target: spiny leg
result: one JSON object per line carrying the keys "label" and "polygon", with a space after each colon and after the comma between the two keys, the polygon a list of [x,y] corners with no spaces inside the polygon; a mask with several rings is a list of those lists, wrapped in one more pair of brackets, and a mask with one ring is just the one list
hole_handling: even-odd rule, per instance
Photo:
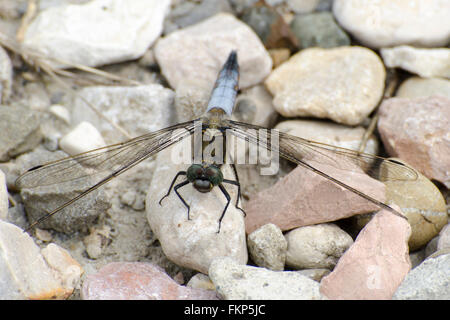
{"label": "spiny leg", "polygon": [[238,193],[236,203],[236,205],[235,205],[237,209],[241,210],[241,211],[244,215],[245,218],[246,214],[244,210],[242,208],[238,206],[238,202],[240,197],[240,185],[238,181],[228,180],[229,179],[225,179],[221,182],[223,183],[227,183],[235,185],[238,187]]}
{"label": "spiny leg", "polygon": [[181,171],[179,172],[178,172],[172,181],[168,191],[167,194],[160,199],[159,204],[161,205],[162,200],[167,197],[168,197],[177,179],[180,175],[186,175],[186,171]]}
{"label": "spiny leg", "polygon": [[178,189],[190,183],[190,181],[189,180],[185,180],[185,181],[175,186],[174,189],[175,192],[179,198],[186,207],[188,210],[188,220],[190,220],[190,206],[189,206],[178,192]]}
{"label": "spiny leg", "polygon": [[219,227],[217,233],[221,232],[220,231],[222,219],[223,219],[227,209],[230,203],[231,199],[230,195],[229,194],[222,184],[219,184],[219,187],[221,191],[222,191],[225,196],[227,200],[227,203],[223,211],[221,216],[220,217],[218,223],[219,221]]}

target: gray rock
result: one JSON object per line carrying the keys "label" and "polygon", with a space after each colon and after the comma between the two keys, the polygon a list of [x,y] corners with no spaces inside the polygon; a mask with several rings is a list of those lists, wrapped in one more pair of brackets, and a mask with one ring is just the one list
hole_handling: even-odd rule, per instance
{"label": "gray rock", "polygon": [[213,282],[219,295],[226,300],[314,300],[323,299],[319,291],[319,283],[294,271],[273,271],[262,268],[242,265],[230,258],[218,258],[213,261],[209,269],[209,277]]}
{"label": "gray rock", "polygon": [[272,270],[283,270],[286,257],[287,243],[280,229],[275,224],[266,224],[249,234],[247,240],[247,244],[250,256],[257,265]]}
{"label": "gray rock", "polygon": [[286,258],[286,264],[296,269],[311,268],[326,268],[331,269],[335,266],[339,259],[344,253],[353,243],[353,239],[344,231],[334,224],[321,224],[317,225],[301,227],[293,230],[285,234],[288,246]]}
{"label": "gray rock", "polygon": [[8,161],[9,159],[32,149],[41,141],[40,120],[38,113],[21,106],[0,106],[0,132],[2,133],[0,136],[0,161]]}
{"label": "gray rock", "polygon": [[437,250],[442,250],[448,248],[450,248],[450,224],[447,224],[447,225],[443,227],[439,234],[439,237],[437,245]]}
{"label": "gray rock", "polygon": [[6,220],[6,219],[8,215],[8,205],[9,207],[8,200],[8,190],[7,190],[5,174],[0,169],[0,220]]}
{"label": "gray rock", "polygon": [[4,49],[0,46],[0,103],[5,103],[9,97],[11,93],[12,79],[13,74],[12,63]]}
{"label": "gray rock", "polygon": [[300,48],[316,47],[329,48],[350,45],[350,39],[346,33],[341,29],[335,21],[332,14],[328,12],[321,12],[319,13],[315,13],[304,15],[296,15],[291,24],[291,29],[299,41]]}
{"label": "gray rock", "polygon": [[[94,179],[87,177],[58,184],[26,188],[26,182],[21,190],[21,194],[28,217],[31,222],[36,220],[73,198],[94,184]],[[85,196],[83,199],[72,204],[39,225],[40,228],[46,229],[50,228],[65,233],[72,233],[76,231],[87,231],[90,225],[98,216],[106,211],[110,206],[106,199],[104,191],[97,189]],[[33,165],[46,163],[52,160],[61,159],[67,156],[64,152],[60,151],[52,153],[44,150],[39,150],[28,156],[29,160],[27,168],[31,168]],[[79,170],[85,170],[80,164]],[[97,175],[95,178],[100,179]]]}
{"label": "gray rock", "polygon": [[404,280],[398,288],[392,299],[401,300],[450,300],[450,254],[444,254],[436,257],[427,259],[417,267],[408,273]]}

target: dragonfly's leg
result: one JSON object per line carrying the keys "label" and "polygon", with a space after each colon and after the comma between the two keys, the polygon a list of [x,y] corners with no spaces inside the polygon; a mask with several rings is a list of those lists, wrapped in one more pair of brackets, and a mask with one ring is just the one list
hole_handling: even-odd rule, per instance
{"label": "dragonfly's leg", "polygon": [[167,197],[168,197],[177,179],[180,175],[186,175],[186,171],[181,171],[177,173],[177,174],[172,181],[169,189],[166,195],[161,198],[159,202],[160,206],[162,201],[162,200]]}
{"label": "dragonfly's leg", "polygon": [[219,227],[217,233],[219,233],[220,232],[221,222],[224,217],[225,214],[231,200],[231,198],[229,194],[222,184],[219,184],[219,187],[221,191],[222,191],[225,196],[227,200],[227,203],[223,211],[221,216],[220,217],[218,223],[219,221]]}
{"label": "dragonfly's leg", "polygon": [[178,189],[190,183],[190,182],[191,181],[188,180],[184,181],[174,187],[174,190],[177,195],[182,202],[186,207],[188,210],[188,220],[190,220],[190,215],[189,217],[190,210],[190,206],[189,206],[178,192]]}
{"label": "dragonfly's leg", "polygon": [[238,195],[236,200],[236,204],[235,206],[243,212],[245,217],[245,213],[243,209],[239,207],[238,206],[239,201],[241,196],[241,189],[240,185],[239,178],[236,167],[234,163],[232,163],[231,166],[234,172],[235,178],[236,179],[235,182],[237,182],[238,190]]}
{"label": "dragonfly's leg", "polygon": [[227,183],[235,185],[238,187],[238,193],[237,198],[236,205],[235,205],[237,209],[241,210],[241,211],[244,215],[245,218],[246,214],[244,210],[240,207],[238,206],[238,202],[240,198],[241,192],[240,187],[241,189],[240,183],[237,181],[229,180],[225,179],[221,182],[223,183]]}

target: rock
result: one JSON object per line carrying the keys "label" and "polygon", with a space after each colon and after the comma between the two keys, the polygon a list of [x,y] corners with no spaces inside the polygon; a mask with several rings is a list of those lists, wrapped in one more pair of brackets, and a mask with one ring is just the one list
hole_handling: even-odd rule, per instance
{"label": "rock", "polygon": [[281,65],[272,72],[265,82],[266,86],[274,97],[273,103],[276,110],[285,117],[306,116],[311,116],[319,118],[329,118],[336,122],[351,125],[356,125],[362,122],[372,111],[376,106],[383,94],[385,75],[384,67],[381,61],[373,51],[360,47],[340,47],[331,49],[311,48],[303,50],[291,57],[288,61]]}
{"label": "rock", "polygon": [[111,228],[107,226],[102,226],[104,227],[100,229],[92,228],[90,234],[83,239],[83,242],[86,248],[86,252],[91,259],[97,259],[100,257],[105,246],[111,241],[110,236]]}
{"label": "rock", "polygon": [[205,1],[198,4],[194,4],[190,2],[183,2],[179,3],[176,7],[172,8],[167,18],[164,22],[165,26],[165,34],[172,32],[177,29],[182,29],[186,27],[202,21],[221,12],[225,12],[232,13],[232,9],[228,1],[220,0],[212,0],[208,1]]}
{"label": "rock", "polygon": [[175,101],[175,108],[177,116],[178,122],[182,122],[187,121],[198,118],[205,112],[211,93],[208,85],[203,82],[196,79],[186,79],[180,82],[176,90]]}
{"label": "rock", "polygon": [[323,298],[319,292],[319,284],[315,281],[308,278],[294,271],[273,271],[262,268],[247,266],[239,264],[234,260],[230,258],[218,258],[213,261],[209,270],[209,276],[213,282],[219,295],[226,300],[318,300]]}
{"label": "rock", "polygon": [[48,111],[50,112],[56,117],[61,120],[66,124],[70,124],[71,122],[71,116],[69,110],[65,107],[64,106],[55,104],[55,105],[50,106]]}
{"label": "rock", "polygon": [[179,285],[165,273],[163,269],[150,263],[138,262],[113,262],[104,266],[96,273],[87,276],[83,284],[81,291],[81,298],[85,300],[213,300],[217,299],[215,292],[201,289],[195,289]]}
{"label": "rock", "polygon": [[0,103],[4,103],[8,100],[11,93],[13,70],[11,61],[8,55],[4,49],[0,46]]}
{"label": "rock", "polygon": [[0,162],[9,160],[10,158],[33,149],[40,142],[42,137],[39,126],[40,126],[40,119],[39,114],[25,107],[19,106],[0,106],[0,119],[3,119],[0,123],[0,132],[3,132],[0,136]]}
{"label": "rock", "polygon": [[285,264],[295,269],[314,268],[322,268],[333,269],[339,259],[344,253],[353,243],[353,239],[344,231],[334,224],[317,224],[319,225],[308,226],[297,228],[286,233],[285,237],[288,245]]}
{"label": "rock", "polygon": [[435,96],[427,98],[408,99],[400,98],[393,98],[385,100],[380,106],[379,113],[378,129],[384,145],[389,155],[402,159],[421,172],[427,177],[439,181],[450,188],[450,177],[448,173],[450,170],[450,146],[448,134],[448,129],[450,126],[450,99],[440,96]]}
{"label": "rock", "polygon": [[442,228],[440,232],[438,241],[437,246],[437,250],[443,250],[447,248],[450,248],[450,225],[448,224]]}
{"label": "rock", "polygon": [[[114,123],[119,125],[127,131],[132,137],[140,135],[166,127],[170,125],[173,118],[172,113],[172,106],[174,99],[174,95],[173,91],[158,84],[145,85],[130,87],[109,87],[103,86],[87,87],[79,91],[79,97],[75,98],[72,114],[74,125],[84,121],[88,121],[98,129],[107,143],[117,143],[118,139],[117,130],[94,112],[83,100],[85,99],[94,106],[101,113]],[[122,140],[124,136],[119,136]]]}
{"label": "rock", "polygon": [[295,271],[302,275],[307,277],[315,281],[320,282],[323,277],[327,276],[330,272],[330,270],[328,269],[303,269],[305,270],[301,270]]}
{"label": "rock", "polygon": [[[360,147],[361,142],[366,131],[366,129],[360,126],[358,127],[350,127],[330,122],[326,122],[313,120],[286,120],[278,123],[275,128],[276,129],[289,134],[306,139],[339,147],[357,151]],[[371,154],[378,154],[379,144],[375,136],[371,135],[367,141],[366,146],[363,152]]]}
{"label": "rock", "polygon": [[314,11],[318,6],[320,2],[320,0],[287,0],[286,2],[289,8],[293,10],[296,13],[308,13]]}
{"label": "rock", "polygon": [[210,290],[215,291],[215,287],[214,285],[207,275],[201,273],[197,273],[192,277],[186,285],[188,287],[200,289]]}
{"label": "rock", "polygon": [[291,55],[291,53],[289,49],[287,48],[273,48],[275,49],[271,49],[268,51],[271,57],[273,64],[273,68],[275,68],[282,64],[283,63],[288,60]]}
{"label": "rock", "polygon": [[[0,221],[0,285],[0,296],[2,300],[23,299],[64,299],[68,297],[72,294],[73,289],[65,286],[70,283],[63,273],[64,268],[55,268],[56,264],[50,264],[46,262],[40,251],[39,247],[35,244],[30,236],[19,228],[12,224]],[[74,261],[71,265],[77,265]]]}
{"label": "rock", "polygon": [[411,268],[411,264],[409,259],[407,242],[411,232],[410,226],[407,221],[383,209],[376,215],[359,234],[354,243],[340,259],[333,271],[321,281],[320,292],[329,299],[354,299],[361,300],[368,299],[372,300],[385,299],[391,299],[395,291]]}
{"label": "rock", "polygon": [[[244,207],[246,214],[246,231],[249,233],[261,226],[268,223],[276,224],[281,230],[289,230],[297,227],[333,221],[358,214],[371,212],[380,209],[376,205],[350,191],[339,186],[333,182],[320,176],[308,169],[299,166],[271,187],[260,192],[251,198]],[[341,170],[325,163],[315,162],[310,164],[319,170],[381,201],[385,200],[384,185],[380,182],[373,179],[354,168],[349,168]]]}
{"label": "rock", "polygon": [[62,150],[71,156],[75,155],[105,146],[106,144],[101,135],[96,128],[90,122],[84,121],[78,124],[73,130],[61,138],[59,143]]}
{"label": "rock", "polygon": [[247,239],[247,244],[250,256],[255,264],[261,267],[276,271],[279,270],[284,270],[284,268],[286,257],[287,243],[280,229],[273,224],[267,224],[250,233]]}
{"label": "rock", "polygon": [[[31,181],[23,180],[18,187],[21,188],[21,196],[30,222],[35,221],[73,198],[94,184],[92,177],[86,176],[82,178],[57,184],[47,185],[42,185],[32,188]],[[102,213],[110,207],[103,190],[98,188],[85,196],[82,201],[77,201],[45,221],[39,224],[39,228],[46,229],[52,229],[69,234],[78,231],[86,231],[91,223]],[[64,152],[60,151],[56,152],[49,152],[41,149],[27,154],[20,160],[25,168],[31,168],[37,165],[63,158],[68,156]],[[81,172],[86,169],[78,165]],[[98,174],[95,178],[100,179]]]}
{"label": "rock", "polygon": [[242,93],[238,95],[235,107],[233,111],[233,119],[238,121],[261,126],[268,128],[272,128],[277,118],[277,114],[272,105],[272,97],[262,85],[258,85],[242,91]]}
{"label": "rock", "polygon": [[41,253],[49,267],[56,271],[59,276],[61,282],[66,290],[73,291],[78,284],[83,273],[83,269],[79,263],[71,257],[68,251],[62,248],[55,244],[51,243],[41,250]]}
{"label": "rock", "polygon": [[395,1],[385,0],[378,1],[362,0],[336,0],[333,4],[333,13],[339,24],[361,42],[367,46],[375,48],[388,47],[405,44],[429,47],[438,46],[445,46],[449,40],[450,21],[446,18],[450,15],[450,5],[439,0],[415,0],[412,2],[408,0]]}
{"label": "rock", "polygon": [[450,298],[449,284],[450,274],[450,254],[445,254],[434,258],[429,258],[427,259],[417,267],[407,274],[404,280],[398,288],[393,296],[393,299],[398,300],[449,300]]}
{"label": "rock", "polygon": [[6,183],[6,179],[5,175],[1,169],[0,172],[0,220],[6,220],[8,215],[9,200],[8,199],[8,192]]}
{"label": "rock", "polygon": [[300,47],[301,49],[312,47],[330,48],[342,46],[350,46],[350,39],[346,33],[338,26],[330,12],[317,12],[319,13],[314,13],[302,15],[296,15],[290,25],[293,32],[299,41]]}
{"label": "rock", "polygon": [[155,44],[155,56],[161,68],[162,73],[172,88],[177,89],[180,83],[189,79],[196,79],[208,86],[206,91],[210,94],[219,71],[231,50],[237,50],[239,63],[241,71],[239,88],[243,89],[259,83],[269,74],[272,64],[270,57],[257,36],[249,27],[230,14],[220,13],[200,23],[172,33],[161,39]]}
{"label": "rock", "polygon": [[34,51],[57,60],[51,63],[54,67],[68,67],[67,63],[89,66],[97,66],[135,59],[143,55],[144,53],[161,34],[164,17],[170,6],[170,0],[148,2],[144,0],[131,1],[117,0],[97,0],[82,4],[67,4],[48,8],[39,13],[26,29],[23,44],[26,49]]}
{"label": "rock", "polygon": [[435,95],[441,95],[446,97],[450,100],[450,80],[443,79],[439,78],[429,78],[429,79],[417,77],[412,77],[402,83],[398,89],[396,93],[396,97],[405,98],[410,98],[429,97]]}
{"label": "rock", "polygon": [[[232,257],[243,264],[247,262],[247,252],[244,221],[243,213],[235,207],[237,188],[231,185],[225,186],[231,197],[231,202],[222,221],[219,234],[217,233],[219,226],[218,220],[226,204],[225,196],[219,188],[215,188],[209,193],[200,193],[189,184],[179,190],[180,194],[191,207],[189,221],[187,214],[187,209],[172,189],[170,196],[166,198],[159,204],[160,199],[167,193],[172,180],[178,172],[187,170],[190,164],[182,163],[176,164],[175,158],[180,150],[173,147],[159,153],[156,159],[156,168],[147,194],[146,205],[147,219],[165,254],[169,259],[178,265],[206,273],[212,260],[217,257],[224,256]],[[224,177],[233,179],[233,173],[230,167],[225,165],[222,169]],[[184,178],[178,178],[178,183],[182,182]]]}
{"label": "rock", "polygon": [[446,48],[435,48],[431,49],[421,48],[416,48],[408,46],[400,46],[392,48],[384,48],[380,50],[381,55],[386,66],[392,68],[400,68],[423,77],[428,78],[437,77],[450,78],[450,49]]}

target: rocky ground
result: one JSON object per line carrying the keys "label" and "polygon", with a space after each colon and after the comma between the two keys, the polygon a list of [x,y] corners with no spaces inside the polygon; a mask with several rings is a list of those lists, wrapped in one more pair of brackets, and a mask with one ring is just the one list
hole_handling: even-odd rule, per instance
{"label": "rocky ground", "polygon": [[[450,3],[434,0],[395,1],[269,0],[264,3],[251,0],[157,1],[140,0],[44,1],[0,1],[0,299],[437,299],[450,300],[450,228],[447,222],[450,180],[450,19]],[[188,167],[172,160],[181,149],[168,148],[122,174],[29,231],[23,232],[34,220],[75,197],[147,148],[146,140],[137,140],[118,153],[118,145],[87,154],[84,158],[55,165],[51,177],[27,179],[15,184],[19,175],[34,166],[123,141],[202,115],[218,72],[231,50],[237,50],[240,69],[240,89],[233,118],[319,142],[395,159],[414,168],[419,173],[408,177],[393,169],[376,181],[361,171],[349,170],[343,162],[329,157],[324,149],[321,164],[307,146],[303,149],[304,161],[405,214],[407,221],[312,172],[281,160],[275,175],[261,175],[267,165],[238,165],[245,216],[234,204],[238,190],[231,185],[228,190],[233,199],[217,234],[218,219],[227,201],[218,187],[203,195],[189,185],[179,190],[191,207],[189,221],[186,208],[174,192],[159,204],[176,173]],[[117,162],[92,174],[88,166],[112,154]],[[223,167],[224,177],[234,177],[230,166]]]}

